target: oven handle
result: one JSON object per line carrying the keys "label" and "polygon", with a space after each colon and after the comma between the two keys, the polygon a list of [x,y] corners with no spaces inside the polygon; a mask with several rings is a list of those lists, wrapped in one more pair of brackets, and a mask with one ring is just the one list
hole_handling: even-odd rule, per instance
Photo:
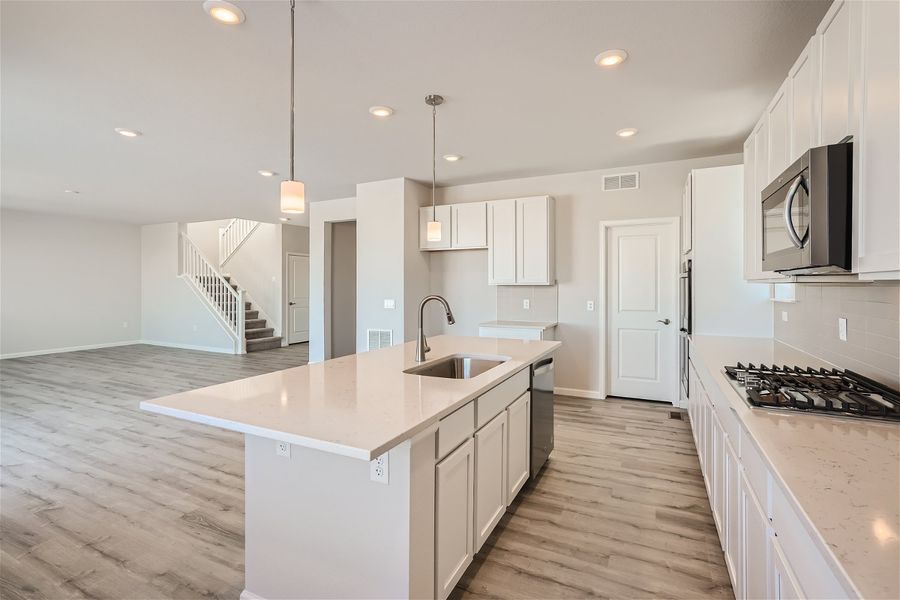
{"label": "oven handle", "polygon": [[789,237],[796,248],[803,248],[807,243],[809,236],[809,229],[807,229],[802,238],[797,234],[792,218],[792,207],[797,191],[802,187],[807,194],[809,194],[808,187],[801,173],[792,183],[787,193],[785,201],[784,216],[785,226]]}

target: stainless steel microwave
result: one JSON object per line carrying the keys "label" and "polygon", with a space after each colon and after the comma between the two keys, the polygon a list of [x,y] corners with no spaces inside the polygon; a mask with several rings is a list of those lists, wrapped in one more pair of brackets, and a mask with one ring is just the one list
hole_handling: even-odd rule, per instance
{"label": "stainless steel microwave", "polygon": [[810,149],[762,191],[761,212],[762,267],[764,271],[786,272],[794,274],[831,273],[849,271],[851,267],[852,173],[852,143],[848,142]]}

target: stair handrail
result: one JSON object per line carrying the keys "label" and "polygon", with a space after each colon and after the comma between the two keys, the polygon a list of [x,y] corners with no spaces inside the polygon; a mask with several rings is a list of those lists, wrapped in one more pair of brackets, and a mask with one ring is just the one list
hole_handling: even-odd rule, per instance
{"label": "stair handrail", "polygon": [[245,330],[245,306],[244,291],[233,287],[204,256],[200,249],[185,232],[181,232],[182,252],[181,276],[189,282],[194,290],[203,298],[210,309],[224,327],[234,343],[235,353],[242,353],[246,351],[244,338]]}
{"label": "stair handrail", "polygon": [[229,222],[219,233],[219,264],[220,268],[224,267],[226,263],[230,260],[260,224],[260,222],[241,218],[233,218]]}

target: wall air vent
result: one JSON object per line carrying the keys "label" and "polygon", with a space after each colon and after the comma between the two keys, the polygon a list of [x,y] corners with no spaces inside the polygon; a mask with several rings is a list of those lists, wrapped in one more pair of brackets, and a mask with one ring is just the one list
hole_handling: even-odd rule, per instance
{"label": "wall air vent", "polygon": [[367,348],[369,351],[388,347],[392,345],[392,330],[372,329],[367,329],[367,335],[368,343]]}
{"label": "wall air vent", "polygon": [[612,191],[638,189],[639,187],[639,174],[636,172],[632,173],[625,173],[614,175],[603,176],[603,191]]}

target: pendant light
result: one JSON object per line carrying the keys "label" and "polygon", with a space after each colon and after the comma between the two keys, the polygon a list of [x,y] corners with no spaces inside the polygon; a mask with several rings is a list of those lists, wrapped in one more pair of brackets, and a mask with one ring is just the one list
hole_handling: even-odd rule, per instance
{"label": "pendant light", "polygon": [[280,193],[280,203],[281,213],[305,213],[305,187],[303,182],[294,179],[294,132],[295,128],[294,103],[295,87],[294,83],[295,73],[294,59],[295,21],[295,0],[290,0],[291,12],[290,41],[290,165],[289,180],[281,182]]}
{"label": "pendant light", "polygon": [[437,242],[442,240],[442,225],[436,218],[435,196],[436,178],[436,106],[441,105],[444,100],[442,96],[435,94],[427,95],[425,99],[426,104],[432,107],[432,131],[433,135],[432,156],[432,220],[427,222],[426,235],[427,242]]}

